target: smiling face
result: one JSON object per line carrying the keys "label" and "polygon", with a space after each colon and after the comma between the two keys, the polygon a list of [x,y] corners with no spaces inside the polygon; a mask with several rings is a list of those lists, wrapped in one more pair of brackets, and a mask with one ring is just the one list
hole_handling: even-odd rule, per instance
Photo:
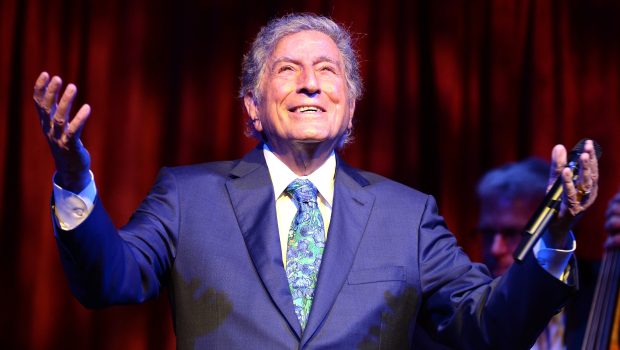
{"label": "smiling face", "polygon": [[347,129],[351,128],[355,102],[349,99],[344,70],[344,64],[339,50],[333,40],[325,34],[317,31],[302,31],[283,37],[277,44],[263,71],[260,86],[261,96],[245,96],[244,102],[249,115],[254,120],[253,127],[265,136],[267,142],[276,155],[290,154],[291,150],[301,147],[312,145],[318,153],[329,155],[333,149],[337,147]]}

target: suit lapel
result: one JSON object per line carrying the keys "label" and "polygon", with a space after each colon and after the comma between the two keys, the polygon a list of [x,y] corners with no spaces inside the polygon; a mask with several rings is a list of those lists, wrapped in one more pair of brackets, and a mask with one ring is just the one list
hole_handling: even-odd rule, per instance
{"label": "suit lapel", "polygon": [[363,189],[367,182],[353,170],[349,168],[339,160],[336,174],[332,216],[325,249],[320,269],[312,307],[306,328],[303,333],[301,347],[308,341],[320,326],[336,299],[347,277],[354,260],[360,240],[363,234],[374,203],[374,196]]}
{"label": "suit lapel", "polygon": [[231,179],[227,181],[226,186],[241,230],[249,253],[256,269],[266,289],[277,307],[299,338],[302,330],[294,311],[292,299],[282,261],[275,206],[273,187],[260,145],[255,149],[247,154],[231,172]]}

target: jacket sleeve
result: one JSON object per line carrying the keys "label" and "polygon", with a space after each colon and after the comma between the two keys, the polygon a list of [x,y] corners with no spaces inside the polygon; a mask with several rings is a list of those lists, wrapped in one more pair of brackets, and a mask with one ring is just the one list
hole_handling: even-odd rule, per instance
{"label": "jacket sleeve", "polygon": [[522,264],[514,264],[504,276],[492,280],[485,266],[471,261],[457,244],[456,239],[446,228],[443,218],[438,215],[436,203],[433,198],[429,196],[420,226],[419,245],[421,281],[424,297],[420,320],[435,338],[451,347],[461,349],[529,349],[552,316],[558,312],[576,288],[558,280],[541,267],[531,253]]}
{"label": "jacket sleeve", "polygon": [[62,264],[69,281],[70,288],[79,301],[86,307],[95,308],[113,304],[139,303],[157,296],[162,287],[167,281],[170,269],[175,257],[175,249],[178,236],[179,216],[179,203],[176,182],[170,171],[164,168],[160,173],[156,182],[148,195],[126,225],[119,230],[115,227],[98,197],[95,201],[94,207],[87,219],[71,231],[63,231],[59,226],[53,214],[54,228]]}

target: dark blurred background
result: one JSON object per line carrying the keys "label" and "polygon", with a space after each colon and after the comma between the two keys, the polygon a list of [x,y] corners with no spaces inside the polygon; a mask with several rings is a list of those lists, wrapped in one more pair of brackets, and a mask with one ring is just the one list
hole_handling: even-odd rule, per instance
{"label": "dark blurred background", "polygon": [[620,3],[616,1],[493,1],[489,0],[415,1],[360,0],[350,1],[206,1],[122,0],[95,1],[0,0],[0,272],[0,344],[8,348],[63,349],[174,349],[174,337],[166,296],[139,306],[123,306],[95,311],[86,310],[71,295],[59,262],[51,226],[49,203],[53,165],[31,101],[33,82],[43,69],[79,86],[78,104],[88,102],[94,109],[82,138],[93,158],[92,166],[100,195],[118,226],[124,223],[146,194],[160,167],[237,158],[256,143],[243,135],[244,116],[237,95],[241,58],[257,31],[268,19],[297,10],[326,14],[349,27],[356,37],[366,92],[355,113],[355,142],[344,150],[343,157],[353,165],[374,171],[435,195],[450,228],[474,259],[480,259],[479,241],[474,233],[478,213],[474,193],[477,180],[489,168],[534,155],[547,159],[554,144],[562,143],[571,148],[581,137],[592,137],[603,146],[599,200],[577,228],[579,257],[596,260],[602,256],[604,209],[620,182],[620,67]]}

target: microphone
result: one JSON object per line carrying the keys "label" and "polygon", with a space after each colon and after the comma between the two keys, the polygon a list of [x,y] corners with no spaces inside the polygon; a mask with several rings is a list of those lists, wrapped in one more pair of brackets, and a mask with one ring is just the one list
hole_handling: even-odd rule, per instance
{"label": "microphone", "polygon": [[[519,263],[523,262],[526,256],[540,238],[545,231],[552,218],[556,216],[561,206],[563,189],[561,176],[559,176],[547,193],[542,202],[525,227],[519,245],[513,255],[514,260]],[[588,139],[584,138],[577,143],[568,155],[566,167],[572,170],[574,182],[578,179],[579,159],[584,150],[585,144]],[[602,152],[600,145],[592,139],[597,159],[600,159]]]}

